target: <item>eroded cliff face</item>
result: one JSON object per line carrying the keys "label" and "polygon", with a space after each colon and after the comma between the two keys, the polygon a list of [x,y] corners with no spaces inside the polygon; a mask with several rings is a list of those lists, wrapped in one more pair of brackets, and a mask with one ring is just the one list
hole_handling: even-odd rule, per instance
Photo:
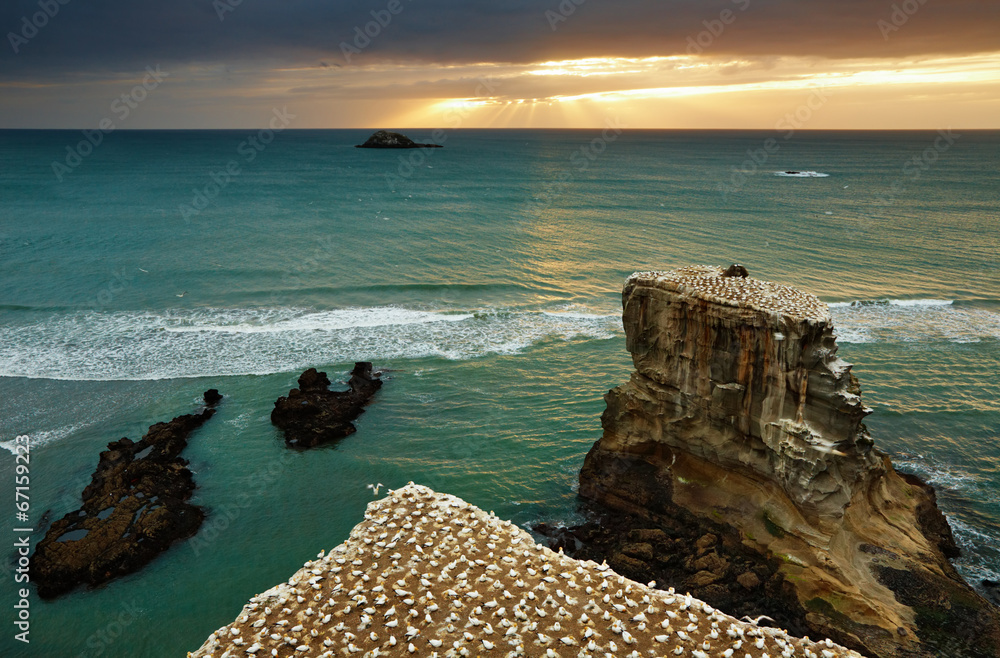
{"label": "eroded cliff face", "polygon": [[636,369],[629,382],[607,393],[602,436],[587,456],[580,478],[580,495],[653,521],[669,519],[679,507],[713,523],[737,529],[745,546],[781,560],[783,574],[811,629],[877,656],[1000,656],[1000,614],[961,580],[946,558],[958,554],[946,522],[937,509],[932,490],[914,478],[897,474],[886,455],[875,449],[862,420],[867,414],[851,366],[837,357],[834,329],[827,307],[815,297],[787,287],[742,276],[728,276],[718,267],[691,267],[669,272],[633,274],[623,289],[623,322]]}

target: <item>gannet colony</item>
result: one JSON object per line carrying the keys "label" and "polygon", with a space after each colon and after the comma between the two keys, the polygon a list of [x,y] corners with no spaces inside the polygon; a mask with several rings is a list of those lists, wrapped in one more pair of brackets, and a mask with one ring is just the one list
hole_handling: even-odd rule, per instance
{"label": "gannet colony", "polygon": [[[626,287],[637,282],[656,285],[722,305],[749,308],[766,312],[786,315],[796,319],[809,319],[819,321],[829,321],[829,307],[816,296],[792,287],[747,276],[745,268],[735,265],[727,270],[714,266],[695,265],[668,271],[636,272],[627,279]],[[733,274],[733,268],[738,268],[743,274]]]}
{"label": "gannet colony", "polygon": [[308,562],[286,582],[250,599],[234,622],[216,630],[192,656],[220,658],[251,656],[299,657],[464,656],[583,658],[686,656],[693,658],[828,658],[861,656],[828,640],[814,641],[746,620],[738,620],[685,593],[658,589],[623,578],[604,564],[577,561],[535,543],[526,531],[458,498],[411,483],[368,505],[364,521],[355,527],[346,542]]}

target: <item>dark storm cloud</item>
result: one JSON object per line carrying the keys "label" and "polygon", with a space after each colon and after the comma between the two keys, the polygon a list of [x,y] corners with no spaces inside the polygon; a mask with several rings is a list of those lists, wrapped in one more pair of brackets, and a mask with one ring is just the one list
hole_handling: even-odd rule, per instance
{"label": "dark storm cloud", "polygon": [[[354,42],[357,30],[373,20],[372,12],[389,21],[351,63],[372,64],[381,60],[448,63],[483,62],[524,62],[597,56],[643,56],[681,54],[695,49],[688,38],[697,39],[712,55],[807,55],[833,57],[873,57],[992,51],[997,49],[996,25],[1000,24],[1000,2],[981,0],[916,0],[877,2],[869,0],[714,0],[704,1],[600,0],[367,0],[173,0],[160,2],[128,0],[20,0],[0,5],[0,29],[5,37],[0,50],[0,76],[9,79],[135,70],[152,63],[221,63],[254,60],[276,64],[347,65],[340,44]],[[35,30],[25,26],[25,16],[29,22],[46,23]],[[45,8],[51,16],[38,18]]]}

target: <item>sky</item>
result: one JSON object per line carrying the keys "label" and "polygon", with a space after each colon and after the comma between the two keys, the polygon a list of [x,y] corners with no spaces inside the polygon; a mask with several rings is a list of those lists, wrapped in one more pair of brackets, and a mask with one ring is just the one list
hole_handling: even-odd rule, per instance
{"label": "sky", "polygon": [[1000,129],[1000,0],[270,0],[3,0],[0,9],[0,128],[264,128],[276,111],[292,117],[291,128],[581,128],[788,129]]}

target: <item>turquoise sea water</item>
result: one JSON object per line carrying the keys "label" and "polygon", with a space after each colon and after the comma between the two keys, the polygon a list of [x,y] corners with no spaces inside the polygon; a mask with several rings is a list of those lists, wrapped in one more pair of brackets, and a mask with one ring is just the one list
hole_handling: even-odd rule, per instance
{"label": "turquoise sea water", "polygon": [[[631,367],[620,322],[620,284],[632,271],[742,261],[754,276],[799,286],[831,303],[843,357],[854,364],[873,414],[867,422],[877,443],[901,468],[931,479],[965,553],[957,565],[971,582],[1000,572],[1000,132],[966,132],[944,141],[935,133],[796,133],[758,163],[768,132],[628,132],[609,142],[597,131],[466,131],[448,131],[445,149],[403,152],[354,149],[365,131],[286,131],[248,160],[250,131],[116,132],[59,180],[51,167],[83,138],[75,131],[0,131],[0,442],[0,530],[5,535],[0,585],[0,656],[175,656],[198,647],[210,632],[233,618],[247,598],[286,578],[306,560],[344,540],[372,497],[368,482],[397,487],[411,480],[454,494],[520,523],[575,520],[576,474],[600,427],[604,391],[626,380]],[[58,518],[75,507],[105,444],[123,436],[138,439],[150,424],[196,410],[201,392],[212,386],[226,395],[218,414],[194,435],[186,451],[198,485],[195,499],[210,515],[198,536],[174,546],[137,574],[46,603],[31,596],[31,645],[14,641],[14,464],[11,440],[27,434],[31,443],[31,524],[42,538],[41,515]],[[387,381],[351,436],[333,447],[291,452],[268,422],[273,403],[309,365],[342,379],[355,360],[373,360]],[[784,170],[819,172],[828,176],[777,176]],[[407,131],[416,141],[430,141],[430,131]],[[232,161],[240,173],[220,175]]]}

